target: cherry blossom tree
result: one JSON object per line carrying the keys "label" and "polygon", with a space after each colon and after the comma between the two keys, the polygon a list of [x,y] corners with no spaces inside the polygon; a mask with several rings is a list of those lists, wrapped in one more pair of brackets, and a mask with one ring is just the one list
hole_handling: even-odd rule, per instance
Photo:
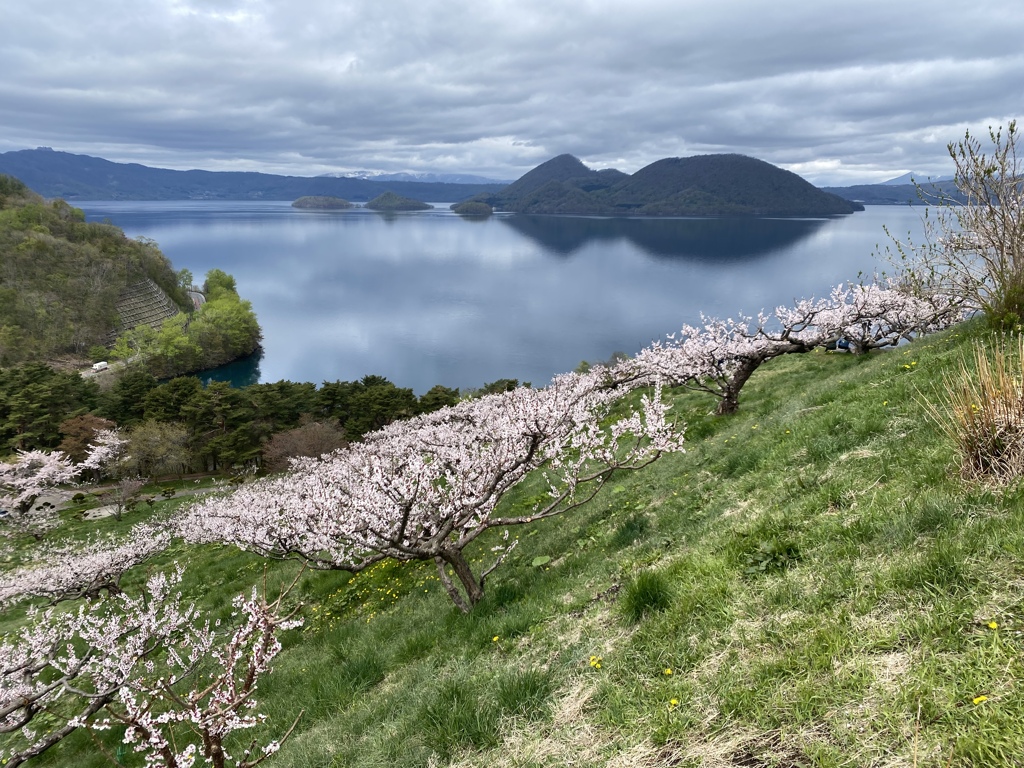
{"label": "cherry blossom tree", "polygon": [[52,504],[47,508],[36,509],[35,505],[40,496],[58,486],[72,481],[79,475],[79,468],[58,450],[51,453],[33,450],[18,452],[16,460],[10,463],[0,463],[0,504],[9,511],[4,521],[10,527],[18,532],[31,534],[37,539],[57,524],[55,509]]}
{"label": "cherry blossom tree", "polygon": [[[234,630],[226,633],[184,600],[178,590],[183,571],[151,576],[142,595],[134,598],[124,594],[79,606],[78,611],[32,611],[24,628],[0,645],[0,733],[9,735],[0,752],[5,767],[13,768],[49,749],[79,727],[107,729],[117,722],[126,725],[124,742],[143,754],[147,765],[180,768],[192,765],[198,754],[217,768],[229,765],[251,768],[275,752],[292,731],[260,748],[254,744],[236,757],[225,751],[225,739],[235,731],[251,728],[264,720],[251,712],[257,683],[281,648],[276,633],[302,623],[281,608],[285,593],[272,602],[255,593],[235,599],[236,614],[244,617]],[[187,738],[183,725],[197,738]]]}
{"label": "cherry blossom tree", "polygon": [[[249,596],[240,595],[232,601],[236,614],[244,617],[237,628],[222,641],[207,626],[190,636],[185,644],[189,654],[169,653],[167,671],[159,676],[141,675],[120,688],[117,696],[104,710],[110,716],[96,719],[89,726],[102,731],[118,723],[126,726],[124,742],[143,755],[147,766],[170,768],[191,765],[199,754],[212,768],[253,768],[277,752],[296,727],[302,712],[282,736],[261,746],[255,739],[234,755],[228,751],[227,739],[233,732],[253,728],[265,722],[265,715],[252,712],[258,679],[270,671],[270,663],[281,649],[278,632],[300,626],[302,621],[294,618],[295,610],[284,614],[281,604],[283,595],[271,603],[254,588]],[[198,738],[179,749],[178,742],[191,740],[175,738],[174,726],[184,726]],[[204,673],[196,671],[203,657],[208,657],[210,670]]]}
{"label": "cherry blossom tree", "polygon": [[99,473],[115,466],[123,459],[129,443],[117,430],[110,429],[108,430],[99,430],[95,435],[90,445],[85,459],[80,466],[80,470],[92,470]]}
{"label": "cherry blossom tree", "polygon": [[[615,471],[641,468],[668,451],[682,451],[683,432],[667,421],[660,385],[641,398],[638,407],[606,429],[602,422],[635,386],[599,367],[584,374],[564,374],[542,390],[523,387],[470,400],[412,419],[395,423],[365,437],[362,441],[320,459],[296,459],[289,473],[249,484],[226,496],[207,498],[186,515],[179,528],[187,540],[228,542],[271,558],[298,558],[314,568],[359,571],[383,559],[434,560],[445,588],[459,609],[468,611],[483,598],[485,580],[511,549],[503,545],[494,563],[476,575],[463,551],[488,529],[531,523],[569,510],[591,499]],[[498,502],[532,473],[542,474],[548,486],[546,499],[526,511],[501,513]]]}
{"label": "cherry blossom tree", "polygon": [[[830,296],[814,314],[813,323],[825,343],[845,339],[854,354],[861,354],[873,349],[895,346],[902,341],[943,330],[963,320],[970,308],[954,294],[937,292],[919,293],[913,290],[911,283],[903,282],[840,285],[833,290]],[[776,316],[785,324],[787,318],[783,307],[776,310]],[[806,312],[798,306],[796,310],[798,323]]]}
{"label": "cherry blossom tree", "polygon": [[111,595],[120,594],[120,581],[123,574],[166,549],[171,544],[171,534],[167,526],[145,523],[134,527],[126,537],[102,536],[87,542],[64,540],[42,545],[36,550],[34,562],[0,575],[0,607],[34,598],[41,598],[53,603],[81,598],[98,598],[105,593]]}
{"label": "cherry blossom tree", "polygon": [[18,452],[14,461],[9,463],[0,462],[0,505],[9,512],[4,520],[7,530],[30,535],[40,540],[44,533],[57,525],[56,507],[51,503],[35,506],[39,497],[63,485],[74,482],[85,471],[99,471],[117,461],[126,443],[115,430],[102,430],[97,433],[84,461],[80,464],[73,463],[62,451],[47,452],[36,450]]}
{"label": "cherry blossom tree", "polygon": [[789,307],[778,307],[772,315],[761,313],[757,318],[743,317],[725,319],[703,318],[703,326],[684,326],[681,332],[642,350],[635,358],[621,364],[622,370],[638,377],[657,377],[676,385],[707,392],[719,398],[718,415],[733,413],[738,409],[740,390],[762,363],[785,354],[800,353],[843,339],[854,353],[898,344],[901,340],[942,329],[963,319],[962,306],[946,294],[918,296],[899,288],[874,283],[866,285],[839,285],[826,299],[800,301]]}

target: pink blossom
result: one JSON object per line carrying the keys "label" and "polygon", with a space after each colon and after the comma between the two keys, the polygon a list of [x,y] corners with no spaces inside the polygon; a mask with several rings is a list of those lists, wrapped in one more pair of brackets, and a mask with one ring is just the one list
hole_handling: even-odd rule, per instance
{"label": "pink blossom", "polygon": [[[0,733],[10,734],[0,757],[11,768],[44,751],[81,726],[104,730],[116,723],[127,725],[123,741],[142,754],[147,765],[169,768],[190,764],[199,753],[214,766],[233,765],[250,768],[269,756],[292,730],[254,757],[233,758],[223,750],[223,741],[231,732],[252,727],[264,718],[252,711],[255,686],[281,648],[276,633],[302,623],[280,609],[283,595],[271,603],[256,593],[236,598],[234,606],[242,621],[226,634],[201,615],[194,605],[184,603],[178,590],[183,575],[180,569],[170,575],[158,574],[150,578],[141,597],[122,594],[79,606],[78,611],[30,611],[28,624],[12,638],[0,644]],[[189,723],[202,745],[170,741],[170,728],[176,723]],[[48,719],[35,717],[43,711],[52,713]],[[59,707],[51,706],[59,699],[64,703]]]}
{"label": "pink blossom", "polygon": [[167,548],[171,540],[171,534],[166,528],[152,524],[143,524],[134,527],[126,537],[108,536],[98,537],[86,542],[65,540],[41,546],[36,552],[34,562],[0,575],[0,606],[35,597],[55,602],[82,597],[97,597],[103,592],[118,594],[121,575]]}
{"label": "pink blossom", "polygon": [[[291,472],[244,486],[230,495],[206,499],[190,511],[179,528],[190,541],[223,541],[271,557],[300,559],[317,568],[357,571],[383,559],[434,560],[452,599],[465,611],[482,598],[484,578],[500,563],[507,550],[479,576],[474,575],[462,552],[487,529],[529,523],[566,511],[593,497],[614,470],[635,469],[657,459],[663,452],[682,450],[682,430],[668,422],[659,387],[641,399],[641,407],[605,430],[602,425],[614,405],[631,392],[635,384],[613,377],[607,369],[597,368],[586,373],[561,375],[541,390],[524,387],[463,402],[414,419],[394,423],[359,442],[320,459],[296,459]],[[500,513],[499,502],[529,474],[541,471],[549,486],[548,497],[529,510]],[[466,593],[461,596],[447,572],[450,566]]]}
{"label": "pink blossom", "polygon": [[872,283],[867,285],[837,286],[826,299],[800,301],[789,307],[778,306],[772,315],[761,313],[757,318],[743,317],[726,319],[702,318],[702,326],[686,326],[663,342],[656,342],[620,366],[623,375],[641,380],[657,378],[674,384],[708,392],[720,398],[719,414],[730,413],[737,409],[739,392],[752,374],[762,363],[784,354],[802,353],[831,342],[845,341],[854,353],[896,344],[922,334],[941,330],[963,319],[962,309],[956,301],[944,295],[917,296],[897,286]]}

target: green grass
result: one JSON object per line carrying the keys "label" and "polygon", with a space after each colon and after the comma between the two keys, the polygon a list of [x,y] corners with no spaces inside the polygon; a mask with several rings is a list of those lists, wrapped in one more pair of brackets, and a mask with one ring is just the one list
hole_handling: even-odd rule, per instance
{"label": "green grass", "polygon": [[[488,581],[486,597],[470,616],[452,606],[430,565],[384,563],[358,576],[306,571],[296,591],[307,624],[283,636],[285,648],[256,696],[270,720],[257,736],[279,734],[304,710],[297,732],[268,765],[299,768],[453,765],[478,766],[709,766],[1020,765],[1024,749],[1024,669],[1024,489],[967,485],[958,479],[951,442],[925,412],[981,328],[970,326],[865,358],[821,353],[779,358],[756,373],[742,394],[740,414],[716,419],[711,398],[681,390],[674,392],[675,411],[690,424],[688,453],[664,458],[643,471],[616,477],[591,503],[565,516],[511,531],[520,544]],[[188,595],[225,616],[232,596],[261,579],[266,564],[253,556],[220,546],[187,551],[179,546],[163,559],[187,562]],[[106,766],[89,737],[76,734],[38,761],[42,765]],[[272,563],[267,578],[275,586],[295,575],[295,564]],[[68,516],[69,533],[118,528],[112,520],[89,524]],[[479,569],[501,531],[470,553]],[[525,488],[507,503],[526,505],[540,487]],[[2,619],[5,628],[22,619],[17,610]],[[131,753],[124,765],[141,765]]]}

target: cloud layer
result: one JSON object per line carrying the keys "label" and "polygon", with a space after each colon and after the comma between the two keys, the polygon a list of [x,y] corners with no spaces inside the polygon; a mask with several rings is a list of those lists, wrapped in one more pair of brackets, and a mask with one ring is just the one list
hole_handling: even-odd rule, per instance
{"label": "cloud layer", "polygon": [[1024,103],[1024,11],[1005,1],[964,3],[806,2],[802,0],[636,0],[629,4],[595,0],[566,3],[494,0],[472,4],[435,1],[273,0],[52,0],[42,6],[1,0],[6,40],[0,48],[0,151],[41,146],[166,167],[264,171],[302,175],[352,169],[456,171],[512,179],[556,153],[572,152],[594,167],[619,167],[629,173],[660,157],[735,151],[777,163],[823,185],[877,181],[908,171],[947,173],[946,143],[1015,118]]}

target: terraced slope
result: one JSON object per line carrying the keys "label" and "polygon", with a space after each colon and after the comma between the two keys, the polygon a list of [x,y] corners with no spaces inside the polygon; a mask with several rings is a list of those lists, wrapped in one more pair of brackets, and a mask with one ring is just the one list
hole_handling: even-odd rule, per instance
{"label": "terraced slope", "polygon": [[113,336],[145,324],[157,330],[167,318],[172,317],[180,311],[167,294],[152,279],[146,278],[126,287],[117,300],[116,306],[119,318],[119,329]]}

